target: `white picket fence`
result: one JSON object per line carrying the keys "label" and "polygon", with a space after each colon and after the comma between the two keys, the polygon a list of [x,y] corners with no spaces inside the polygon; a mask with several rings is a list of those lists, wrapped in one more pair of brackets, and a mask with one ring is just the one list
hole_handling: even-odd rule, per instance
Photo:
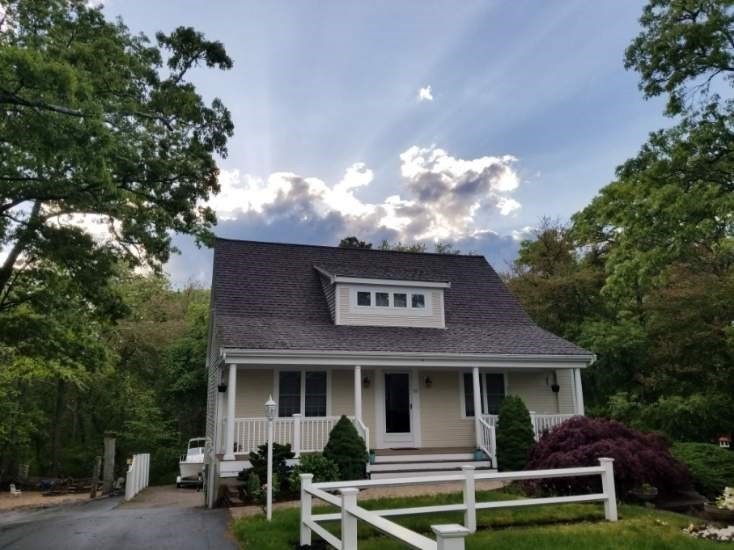
{"label": "white picket fence", "polygon": [[[412,548],[423,550],[465,550],[464,538],[477,530],[477,510],[584,502],[604,502],[605,519],[615,522],[618,518],[612,458],[599,458],[599,466],[588,467],[477,474],[472,465],[462,466],[462,474],[384,479],[312,483],[313,474],[301,474],[301,498],[300,545],[311,545],[313,532],[335,548],[345,550],[354,550],[358,549],[357,525],[359,520],[366,522],[374,528]],[[480,480],[493,480],[506,482],[520,480],[545,479],[597,475],[601,477],[602,493],[482,502],[476,502],[475,481]],[[386,510],[366,510],[357,504],[358,489],[385,486],[441,483],[445,482],[463,482],[463,499],[462,503]],[[442,512],[464,512],[464,524],[435,525],[431,527],[436,537],[435,541],[385,518],[399,516],[438,513]],[[340,508],[340,513],[312,514],[313,497]],[[323,527],[320,522],[341,521],[341,539]],[[334,495],[333,491],[338,491],[340,496]]]}
{"label": "white picket fence", "polygon": [[126,475],[125,492],[125,500],[130,500],[142,490],[148,486],[149,481],[150,453],[141,453],[139,454],[134,454]]}

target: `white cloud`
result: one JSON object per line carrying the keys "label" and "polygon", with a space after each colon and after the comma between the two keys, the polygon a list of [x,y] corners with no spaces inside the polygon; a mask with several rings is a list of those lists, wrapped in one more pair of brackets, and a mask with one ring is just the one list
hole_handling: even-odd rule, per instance
{"label": "white cloud", "polygon": [[208,202],[222,221],[237,220],[249,214],[261,215],[263,220],[288,218],[302,220],[336,218],[343,227],[355,233],[382,229],[394,232],[403,241],[460,239],[486,232],[494,216],[506,216],[522,206],[511,195],[521,184],[514,166],[517,159],[511,156],[486,156],[468,160],[455,157],[436,147],[421,148],[414,146],[400,154],[400,191],[374,203],[362,201],[355,193],[373,183],[374,173],[363,163],[356,163],[348,167],[340,181],[331,185],[316,177],[304,177],[294,173],[276,172],[264,179],[241,173],[237,170],[223,171],[220,176],[221,193]]}
{"label": "white cloud", "polygon": [[431,85],[426,85],[428,86],[423,87],[418,90],[417,99],[419,102],[428,101],[432,101],[434,100],[432,92]]}

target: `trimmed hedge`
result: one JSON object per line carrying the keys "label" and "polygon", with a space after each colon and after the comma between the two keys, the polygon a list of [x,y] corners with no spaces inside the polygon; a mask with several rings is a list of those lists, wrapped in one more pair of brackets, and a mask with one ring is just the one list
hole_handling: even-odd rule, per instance
{"label": "trimmed hedge", "polygon": [[503,400],[500,410],[496,428],[497,466],[500,471],[513,471],[522,470],[526,467],[529,457],[530,451],[534,444],[534,433],[529,412],[521,398],[516,396],[508,396]]}
{"label": "trimmed hedge", "polygon": [[368,456],[365,443],[350,420],[343,414],[330,433],[328,442],[323,451],[323,457],[331,460],[337,465],[339,472],[339,480],[365,479],[366,475],[366,464],[368,460]]}
{"label": "trimmed hedge", "polygon": [[673,455],[688,466],[696,490],[710,499],[720,496],[725,486],[734,486],[734,451],[723,449],[714,444],[702,443],[675,443],[671,450]]}
{"label": "trimmed hedge", "polygon": [[[614,474],[618,498],[623,499],[627,498],[629,491],[648,483],[657,488],[661,494],[669,494],[690,488],[691,484],[686,466],[672,456],[665,439],[658,434],[646,433],[631,429],[616,421],[583,417],[575,417],[566,421],[541,438],[532,450],[528,469],[564,468],[571,467],[596,466],[600,457],[614,458]],[[600,489],[599,476],[551,479],[531,484],[544,492],[564,494],[583,492],[596,492]]]}

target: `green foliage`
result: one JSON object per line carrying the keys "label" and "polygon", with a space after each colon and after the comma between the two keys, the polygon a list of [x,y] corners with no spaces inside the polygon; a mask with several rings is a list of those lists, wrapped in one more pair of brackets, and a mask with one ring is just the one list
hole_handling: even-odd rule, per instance
{"label": "green foliage", "polygon": [[323,451],[323,457],[335,463],[338,467],[340,480],[346,480],[363,479],[366,474],[366,464],[368,460],[368,456],[364,440],[359,435],[353,424],[346,416],[342,416],[330,433],[328,442]]}
{"label": "green foliage", "polygon": [[319,453],[302,454],[299,460],[299,464],[294,467],[291,473],[290,484],[294,491],[300,491],[300,474],[309,473],[313,474],[313,482],[317,482],[334,481],[339,480],[340,475],[338,466],[335,462]]}
{"label": "green foliage", "polygon": [[720,448],[716,445],[705,443],[677,443],[672,446],[672,454],[679,460],[687,465],[697,491],[712,499],[720,496],[725,486],[734,487],[734,452]]}
{"label": "green foliage", "polygon": [[523,470],[528,462],[530,451],[534,443],[534,433],[528,409],[520,397],[509,395],[503,400],[499,413],[496,435],[498,468],[503,471],[510,471]]}
{"label": "green foliage", "polygon": [[[287,465],[287,460],[294,458],[295,454],[292,452],[290,444],[282,445],[277,443],[273,443],[273,475],[283,482],[282,490],[287,491],[291,489],[288,483],[290,479],[291,467]],[[257,452],[251,452],[249,457],[252,468],[242,470],[237,477],[241,480],[246,479],[250,472],[256,473],[261,480],[267,479],[267,443],[259,446]]]}
{"label": "green foliage", "polygon": [[373,244],[361,240],[355,236],[349,236],[341,239],[338,245],[341,248],[352,248],[371,249]]}
{"label": "green foliage", "polygon": [[[171,232],[191,234],[199,244],[209,242],[215,217],[211,209],[201,204],[219,189],[215,155],[226,156],[226,142],[234,130],[229,113],[218,98],[207,105],[188,78],[190,70],[200,66],[228,69],[233,65],[221,43],[208,41],[192,28],[180,27],[167,34],[157,32],[154,43],[143,35],[131,33],[121,21],[107,21],[101,8],[94,8],[82,0],[47,0],[32,2],[9,0],[3,2],[4,26],[0,40],[0,244],[8,253],[0,267],[0,309],[11,308],[44,288],[49,277],[65,278],[73,290],[91,303],[109,309],[116,300],[113,284],[118,264],[160,266],[172,253]],[[66,218],[84,214],[88,222],[109,229],[107,239],[95,239],[85,225]]]}
{"label": "green foliage", "polygon": [[260,478],[257,473],[253,472],[249,472],[246,478],[245,489],[246,496],[254,502],[258,502],[261,498],[262,492],[262,484]]}

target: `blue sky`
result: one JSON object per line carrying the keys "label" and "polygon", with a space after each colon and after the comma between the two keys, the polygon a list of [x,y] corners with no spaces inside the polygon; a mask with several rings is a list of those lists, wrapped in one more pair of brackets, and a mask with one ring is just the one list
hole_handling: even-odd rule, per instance
{"label": "blue sky", "polygon": [[[637,88],[637,75],[623,69],[623,50],[637,33],[643,2],[630,0],[412,1],[288,1],[110,0],[103,8],[110,17],[120,15],[133,32],[155,33],[187,24],[224,43],[235,64],[231,71],[197,70],[191,78],[206,98],[220,97],[233,113],[235,128],[228,158],[221,160],[223,193],[212,201],[221,221],[215,232],[223,237],[335,245],[341,237],[355,233],[366,239],[453,241],[463,250],[482,253],[501,271],[515,257],[519,238],[543,216],[568,219],[613,178],[615,167],[636,152],[649,132],[668,124],[660,101],[645,101]],[[195,249],[187,238],[175,238],[183,253],[169,263],[168,270],[177,285],[192,280],[209,284],[211,252]]]}

